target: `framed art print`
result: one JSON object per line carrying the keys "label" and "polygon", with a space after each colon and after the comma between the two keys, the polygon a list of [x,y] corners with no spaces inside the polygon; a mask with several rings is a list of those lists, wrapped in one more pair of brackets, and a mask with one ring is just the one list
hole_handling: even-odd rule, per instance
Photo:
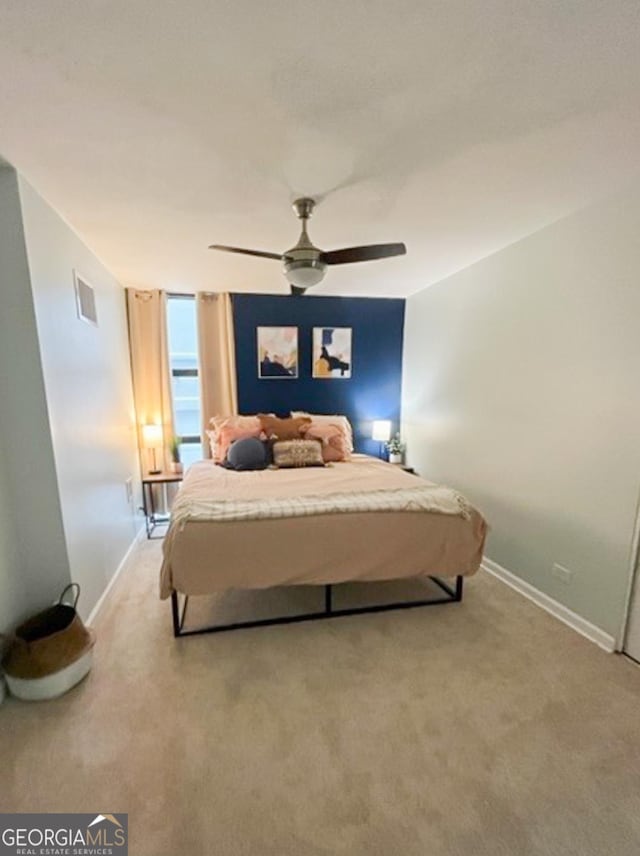
{"label": "framed art print", "polygon": [[330,378],[349,379],[352,375],[352,328],[340,327],[314,327],[313,332],[313,351],[312,374],[313,378],[332,379]]}
{"label": "framed art print", "polygon": [[257,327],[258,377],[262,379],[285,379],[298,377],[298,327]]}

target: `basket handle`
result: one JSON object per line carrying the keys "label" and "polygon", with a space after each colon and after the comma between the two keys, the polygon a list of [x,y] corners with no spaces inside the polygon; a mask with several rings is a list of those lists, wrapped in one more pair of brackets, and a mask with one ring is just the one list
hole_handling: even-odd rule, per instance
{"label": "basket handle", "polygon": [[[80,593],[80,587],[78,583],[74,582],[68,584],[62,592],[59,598],[58,605],[72,605],[75,610],[79,599]],[[72,604],[64,604],[64,599],[67,593],[71,589],[73,589],[75,593],[75,598]]]}

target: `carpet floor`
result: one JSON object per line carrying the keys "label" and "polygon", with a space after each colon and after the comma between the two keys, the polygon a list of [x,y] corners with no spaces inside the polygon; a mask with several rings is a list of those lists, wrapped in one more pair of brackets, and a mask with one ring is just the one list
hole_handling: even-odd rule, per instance
{"label": "carpet floor", "polygon": [[[467,582],[463,604],[173,640],[169,604],[157,600],[160,542],[144,542],[117,581],[94,625],[98,635],[94,668],[84,682],[58,701],[28,704],[9,699],[0,708],[0,812],[129,812],[130,856],[394,856],[636,856],[640,851],[640,669],[621,656],[606,654],[484,572]],[[321,593],[297,590],[276,592],[252,602],[270,610]],[[244,608],[242,597],[215,608],[237,618]],[[200,619],[215,606],[209,600],[199,605]]]}

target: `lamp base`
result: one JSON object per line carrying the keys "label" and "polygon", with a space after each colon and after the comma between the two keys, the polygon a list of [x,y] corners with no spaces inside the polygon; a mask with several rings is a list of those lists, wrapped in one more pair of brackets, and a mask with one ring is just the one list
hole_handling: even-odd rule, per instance
{"label": "lamp base", "polygon": [[148,471],[149,475],[158,475],[162,473],[162,469],[158,468],[157,465],[156,449],[152,447],[151,449],[152,455],[152,467]]}

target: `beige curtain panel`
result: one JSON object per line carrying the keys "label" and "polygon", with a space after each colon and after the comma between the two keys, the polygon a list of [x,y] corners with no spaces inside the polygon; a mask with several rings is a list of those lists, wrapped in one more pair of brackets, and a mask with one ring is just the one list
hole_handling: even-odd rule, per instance
{"label": "beige curtain panel", "polygon": [[232,303],[229,293],[212,293],[201,292],[197,296],[198,341],[199,355],[199,372],[201,388],[203,453],[204,457],[210,457],[210,450],[206,432],[211,417],[215,415],[235,415],[237,411],[237,394],[234,335],[233,328]]}
{"label": "beige curtain panel", "polygon": [[157,466],[167,473],[170,467],[169,445],[174,435],[173,412],[167,326],[167,298],[164,292],[157,290],[140,290],[129,288],[127,292],[127,301],[133,388],[137,421],[138,441],[143,471],[150,469],[151,450],[145,447],[143,436],[143,426],[151,424],[161,426],[162,437],[156,450]]}

